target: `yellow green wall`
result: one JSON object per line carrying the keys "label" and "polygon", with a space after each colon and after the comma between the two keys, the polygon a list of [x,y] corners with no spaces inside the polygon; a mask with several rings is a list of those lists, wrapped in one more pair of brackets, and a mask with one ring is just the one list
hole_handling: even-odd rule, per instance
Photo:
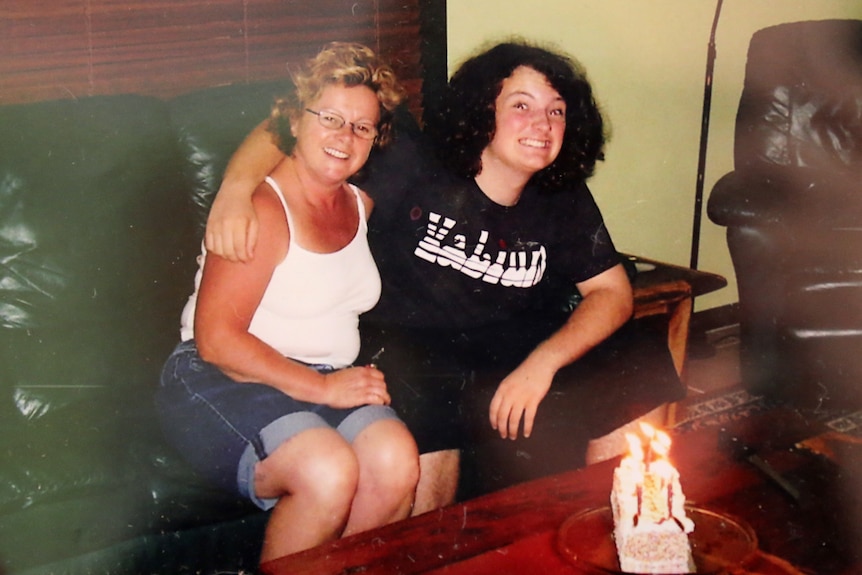
{"label": "yellow green wall", "polygon": [[[554,46],[576,57],[587,69],[599,101],[613,129],[605,160],[590,183],[619,250],[683,265],[689,264],[708,41],[716,7],[716,0],[447,0],[447,26],[450,71],[479,47],[514,35]],[[716,36],[717,47],[704,190],[704,207],[713,184],[732,167],[733,124],[742,82],[748,41],[755,30],[777,23],[810,19],[841,18],[862,19],[862,0],[724,0]],[[697,311],[738,301],[732,264],[726,245],[724,231],[703,215],[698,268],[722,274],[729,279],[729,287],[696,300]]]}

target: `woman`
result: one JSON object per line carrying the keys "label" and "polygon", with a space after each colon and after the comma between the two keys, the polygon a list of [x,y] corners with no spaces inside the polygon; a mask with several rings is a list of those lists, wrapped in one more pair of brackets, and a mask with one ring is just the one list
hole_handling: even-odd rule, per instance
{"label": "woman", "polygon": [[182,313],[182,342],[165,365],[158,399],[166,434],[204,475],[248,498],[264,509],[271,509],[261,555],[262,562],[405,517],[409,513],[418,476],[418,454],[412,436],[393,411],[383,374],[373,366],[351,367],[359,351],[358,315],[374,306],[380,294],[380,279],[366,242],[366,217],[373,205],[366,194],[346,181],[363,166],[375,142],[385,142],[394,107],[401,101],[403,92],[390,68],[380,63],[372,52],[361,45],[334,43],[319,53],[295,79],[296,97],[275,103],[270,124],[284,157],[251,197],[259,222],[259,240],[254,257],[241,264],[203,251],[194,293]]}
{"label": "woman", "polygon": [[[445,168],[441,169],[402,139],[371,163],[374,173],[387,176],[364,184],[379,201],[368,236],[384,282],[380,304],[363,318],[363,347],[386,350],[381,360],[394,401],[420,444],[422,475],[416,501],[424,500],[426,462],[456,449],[486,444],[499,453],[470,473],[487,477],[510,475],[497,486],[582,464],[586,447],[571,437],[600,437],[682,392],[666,349],[649,348],[640,355],[655,355],[660,365],[642,378],[617,377],[626,367],[627,332],[610,338],[631,316],[633,303],[630,282],[585,182],[601,155],[605,141],[603,121],[584,73],[567,57],[523,42],[507,42],[493,47],[466,61],[450,79],[444,101],[426,126]],[[253,135],[235,158],[235,165],[245,167],[228,174],[209,223],[207,241],[229,257],[240,257],[254,243],[253,226],[238,178],[255,174],[254,162],[271,155],[262,138]],[[576,287],[582,299],[572,311],[570,297]],[[652,393],[659,378],[664,393]]]}

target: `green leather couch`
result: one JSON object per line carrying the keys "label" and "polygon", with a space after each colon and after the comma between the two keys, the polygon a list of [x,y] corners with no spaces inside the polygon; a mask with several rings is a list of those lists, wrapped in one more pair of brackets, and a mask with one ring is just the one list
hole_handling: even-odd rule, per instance
{"label": "green leather couch", "polygon": [[153,395],[163,361],[178,340],[179,312],[190,293],[206,212],[228,157],[245,134],[267,114],[273,97],[289,87],[272,83],[212,88],[168,100],[132,95],[105,96],[0,107],[0,575],[39,573],[220,573],[254,571],[266,516],[250,504],[225,495],[202,483],[163,440],[154,415]]}
{"label": "green leather couch", "polygon": [[[229,156],[246,134],[267,115],[274,97],[292,88],[288,83],[264,83],[210,88],[168,100],[132,95],[105,96],[0,107],[0,574],[223,574],[255,571],[267,516],[249,503],[221,493],[199,480],[162,438],[152,403],[162,363],[178,340],[180,311],[190,293],[206,215]],[[645,390],[643,397],[605,396],[590,411],[626,416],[620,401],[635,410],[608,429],[684,395],[666,347],[667,329],[647,330],[652,345],[637,347],[637,356],[620,356],[616,370],[603,375],[611,390],[616,377],[635,378]],[[476,495],[505,485],[482,457],[488,447],[479,445],[464,454],[467,469],[464,494]],[[407,169],[395,152],[377,155],[376,166]],[[558,436],[586,443],[590,438],[564,429]],[[516,456],[493,459],[508,468]],[[562,467],[576,466],[577,461],[562,458]],[[576,304],[572,294],[566,294],[566,304]]]}

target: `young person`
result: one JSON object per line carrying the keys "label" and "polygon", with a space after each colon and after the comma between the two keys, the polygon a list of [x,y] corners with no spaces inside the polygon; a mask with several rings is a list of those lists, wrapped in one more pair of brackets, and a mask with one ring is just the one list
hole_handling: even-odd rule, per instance
{"label": "young person", "polygon": [[[434,483],[435,465],[450,466],[456,449],[472,450],[464,479],[469,494],[583,464],[587,438],[599,437],[681,395],[683,391],[666,348],[629,327],[633,304],[629,278],[585,182],[592,174],[605,144],[604,123],[584,72],[568,57],[524,42],[507,42],[493,47],[466,61],[451,78],[443,101],[425,127],[432,144],[428,147],[416,129],[399,125],[395,145],[369,162],[370,176],[363,184],[378,201],[368,236],[384,282],[380,304],[362,318],[363,347],[369,355],[383,350],[377,361],[387,376],[394,403],[418,441],[422,469],[416,507],[422,510],[444,502],[453,485]],[[206,243],[227,257],[243,259],[255,245],[255,218],[246,201],[249,185],[278,155],[259,130],[251,135],[231,162],[209,220]]]}
{"label": "young person", "polygon": [[158,400],[164,431],[189,461],[206,476],[271,511],[261,554],[262,562],[405,517],[409,513],[418,479],[418,452],[412,436],[389,405],[390,399],[383,373],[372,366],[351,367],[359,351],[358,315],[375,305],[380,293],[380,278],[368,246],[366,216],[373,208],[369,196],[346,181],[364,165],[373,146],[385,142],[394,109],[404,94],[391,69],[379,61],[372,51],[362,45],[334,43],[319,53],[295,79],[296,93],[276,103],[269,123],[282,156],[265,181],[257,186],[251,199],[258,218],[259,239],[254,255],[245,262],[233,262],[203,249],[195,289],[182,314],[182,340],[164,366]]}

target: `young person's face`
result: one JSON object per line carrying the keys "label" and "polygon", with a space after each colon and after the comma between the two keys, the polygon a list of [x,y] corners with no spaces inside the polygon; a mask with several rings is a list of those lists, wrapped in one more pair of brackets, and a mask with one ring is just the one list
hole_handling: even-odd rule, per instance
{"label": "young person's face", "polygon": [[[370,127],[375,130],[380,118],[379,102],[374,92],[366,86],[347,87],[335,84],[326,87],[318,98],[307,106],[291,124],[291,129],[296,139],[294,154],[319,178],[327,183],[344,181],[359,170],[367,160],[375,140],[362,138],[354,132]],[[330,119],[337,116],[344,120],[344,125],[336,129],[324,126],[319,118],[319,113]]]}
{"label": "young person's face", "polygon": [[545,76],[532,68],[521,66],[503,81],[501,91],[496,100],[496,129],[494,137],[482,153],[482,170],[504,169],[513,170],[528,177],[551,164],[556,158],[561,148],[566,125],[565,120],[566,104],[562,97],[550,84]]}

